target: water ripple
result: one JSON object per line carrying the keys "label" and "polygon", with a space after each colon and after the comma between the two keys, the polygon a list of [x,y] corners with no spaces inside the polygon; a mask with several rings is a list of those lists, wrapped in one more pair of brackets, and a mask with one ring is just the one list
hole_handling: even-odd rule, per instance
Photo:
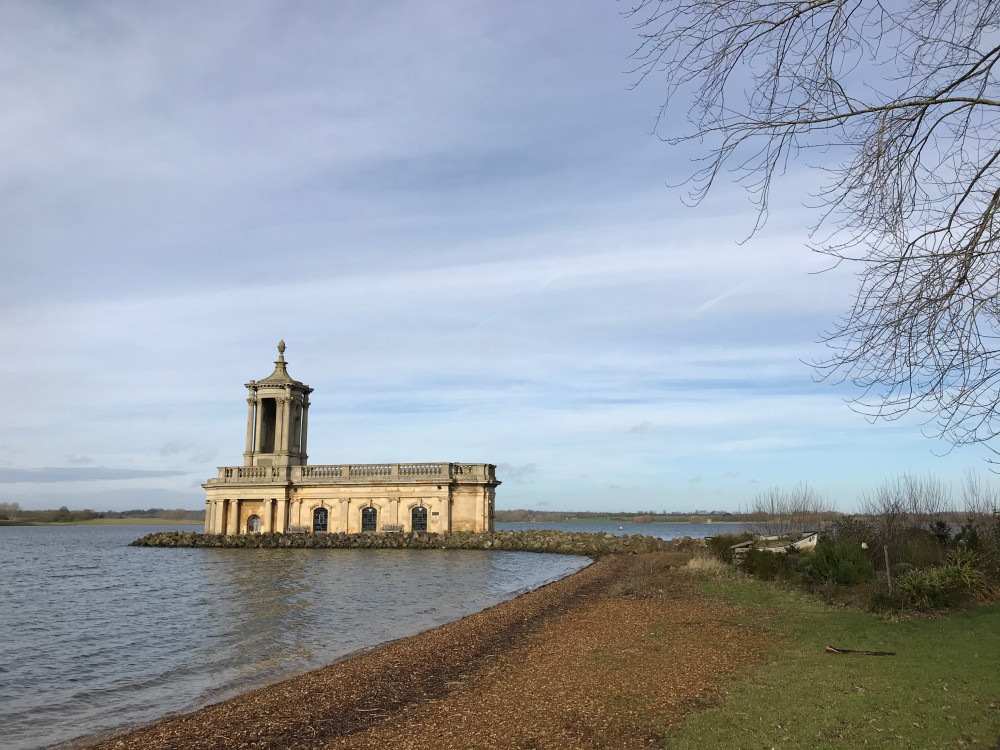
{"label": "water ripple", "polygon": [[29,750],[149,721],[169,713],[191,710],[266,683],[327,664],[348,653],[442,624],[563,576],[586,564],[586,559],[556,555],[462,551],[140,549],[126,544],[156,527],[0,527],[0,632],[3,636],[0,672],[0,747],[9,750]]}

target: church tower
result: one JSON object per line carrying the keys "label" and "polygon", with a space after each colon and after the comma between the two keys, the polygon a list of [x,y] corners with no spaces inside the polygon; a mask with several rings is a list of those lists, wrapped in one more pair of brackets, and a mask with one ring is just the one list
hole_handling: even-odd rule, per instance
{"label": "church tower", "polygon": [[292,378],[287,372],[284,356],[285,344],[283,340],[278,343],[279,356],[273,373],[260,381],[251,380],[246,386],[249,392],[246,449],[244,456],[244,466],[276,467],[287,466],[305,466],[307,462],[307,430],[310,387]]}

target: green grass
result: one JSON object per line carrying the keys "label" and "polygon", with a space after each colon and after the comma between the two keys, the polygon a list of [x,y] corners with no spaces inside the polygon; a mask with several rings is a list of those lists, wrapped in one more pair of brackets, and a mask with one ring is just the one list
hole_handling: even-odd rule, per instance
{"label": "green grass", "polygon": [[[770,748],[994,748],[1000,736],[1000,605],[930,619],[918,618],[894,621],[852,609],[830,607],[803,593],[783,591],[757,580],[721,579],[703,583],[705,591],[739,607],[738,622],[766,631],[778,640],[766,663],[731,680],[723,704],[695,715],[669,736],[665,747],[728,750]],[[890,657],[827,654],[824,646],[898,652]]]}

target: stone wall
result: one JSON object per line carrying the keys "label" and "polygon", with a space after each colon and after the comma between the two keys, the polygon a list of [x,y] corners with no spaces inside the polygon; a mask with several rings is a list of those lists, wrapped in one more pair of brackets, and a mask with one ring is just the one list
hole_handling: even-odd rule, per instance
{"label": "stone wall", "polygon": [[414,532],[410,533],[353,534],[339,533],[317,534],[282,534],[270,533],[237,535],[203,534],[191,532],[161,532],[150,534],[133,542],[131,546],[152,547],[265,548],[296,548],[339,549],[349,548],[398,549],[465,549],[546,552],[597,557],[608,554],[633,554],[681,549],[697,545],[700,540],[685,539],[666,541],[655,537],[639,535],[616,535],[600,533],[577,533],[549,530],[524,531],[458,532],[443,534]]}

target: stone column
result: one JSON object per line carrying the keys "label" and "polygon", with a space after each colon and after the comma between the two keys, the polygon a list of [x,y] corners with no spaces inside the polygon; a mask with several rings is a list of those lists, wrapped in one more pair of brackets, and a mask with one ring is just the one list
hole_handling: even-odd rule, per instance
{"label": "stone column", "polygon": [[256,453],[260,453],[262,448],[262,434],[263,408],[261,408],[260,399],[257,397],[257,404],[258,408],[256,408],[254,437],[253,442],[253,451]]}
{"label": "stone column", "polygon": [[[254,448],[253,444],[256,400],[253,396],[247,398],[248,408],[248,414],[245,457],[249,458],[252,453]],[[250,462],[245,462],[245,465],[250,465]]]}
{"label": "stone column", "polygon": [[286,390],[286,396],[277,399],[277,403],[275,453],[288,456],[289,448],[289,414],[291,399]]}
{"label": "stone column", "polygon": [[287,530],[287,525],[289,502],[286,496],[278,499],[277,504],[274,531],[278,533],[285,533]]}
{"label": "stone column", "polygon": [[346,533],[350,533],[350,512],[351,500],[349,498],[345,500],[341,500],[341,524],[342,530]]}
{"label": "stone column", "polygon": [[303,465],[307,457],[307,435],[308,413],[309,403],[307,399],[303,399],[303,407],[301,429],[301,435],[299,449],[303,459]]}
{"label": "stone column", "polygon": [[229,522],[227,528],[227,534],[239,534],[239,499],[234,499],[230,501]]}
{"label": "stone column", "polygon": [[274,511],[275,499],[264,499],[264,509],[261,528],[262,533],[269,533],[273,530],[272,525],[272,520]]}

